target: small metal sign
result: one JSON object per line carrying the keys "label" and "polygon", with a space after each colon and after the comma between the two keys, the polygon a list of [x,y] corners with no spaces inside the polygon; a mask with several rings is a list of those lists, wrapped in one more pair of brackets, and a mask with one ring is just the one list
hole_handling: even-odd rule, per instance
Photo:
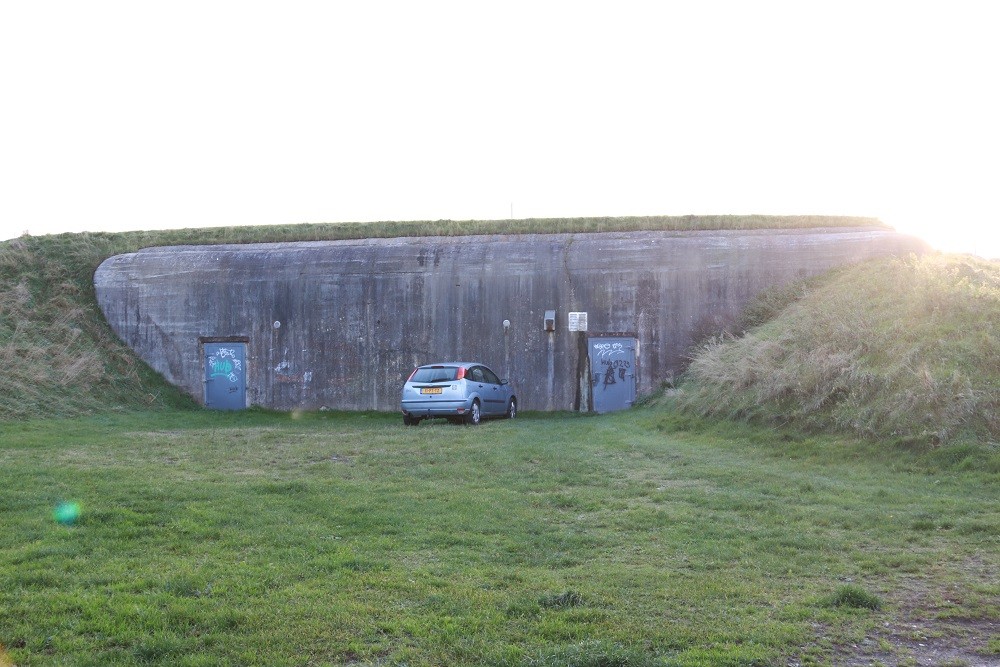
{"label": "small metal sign", "polygon": [[568,325],[569,332],[570,331],[586,332],[588,329],[587,312],[569,312]]}

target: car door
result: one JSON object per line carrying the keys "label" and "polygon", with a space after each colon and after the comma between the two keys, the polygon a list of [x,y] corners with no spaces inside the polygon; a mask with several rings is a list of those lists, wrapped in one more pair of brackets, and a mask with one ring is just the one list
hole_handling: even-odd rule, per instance
{"label": "car door", "polygon": [[465,376],[467,389],[467,396],[474,396],[479,397],[481,413],[488,414],[489,407],[486,401],[486,394],[488,387],[485,381],[485,377],[481,366],[471,366],[468,370]]}
{"label": "car door", "polygon": [[484,393],[484,412],[491,415],[496,415],[503,414],[506,410],[507,395],[505,387],[500,384],[500,380],[492,370],[486,367],[482,367],[485,382]]}

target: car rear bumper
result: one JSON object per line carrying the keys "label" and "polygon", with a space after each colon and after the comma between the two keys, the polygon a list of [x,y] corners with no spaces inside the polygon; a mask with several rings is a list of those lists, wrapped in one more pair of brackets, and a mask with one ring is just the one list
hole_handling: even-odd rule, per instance
{"label": "car rear bumper", "polygon": [[407,400],[401,402],[401,410],[404,414],[415,417],[442,416],[452,416],[465,414],[471,407],[471,401],[420,400]]}

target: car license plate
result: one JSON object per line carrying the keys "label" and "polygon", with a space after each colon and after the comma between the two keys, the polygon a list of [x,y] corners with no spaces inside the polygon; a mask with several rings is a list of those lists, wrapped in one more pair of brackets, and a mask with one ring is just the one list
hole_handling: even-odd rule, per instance
{"label": "car license plate", "polygon": [[443,388],[441,387],[426,387],[421,389],[421,394],[442,394]]}

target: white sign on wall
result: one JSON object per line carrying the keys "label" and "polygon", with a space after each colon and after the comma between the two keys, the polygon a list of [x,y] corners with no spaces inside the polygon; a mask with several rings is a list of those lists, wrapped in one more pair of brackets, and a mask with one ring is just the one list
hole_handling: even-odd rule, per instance
{"label": "white sign on wall", "polygon": [[574,331],[585,332],[588,330],[587,317],[587,312],[569,312],[568,317],[568,327],[569,331]]}

